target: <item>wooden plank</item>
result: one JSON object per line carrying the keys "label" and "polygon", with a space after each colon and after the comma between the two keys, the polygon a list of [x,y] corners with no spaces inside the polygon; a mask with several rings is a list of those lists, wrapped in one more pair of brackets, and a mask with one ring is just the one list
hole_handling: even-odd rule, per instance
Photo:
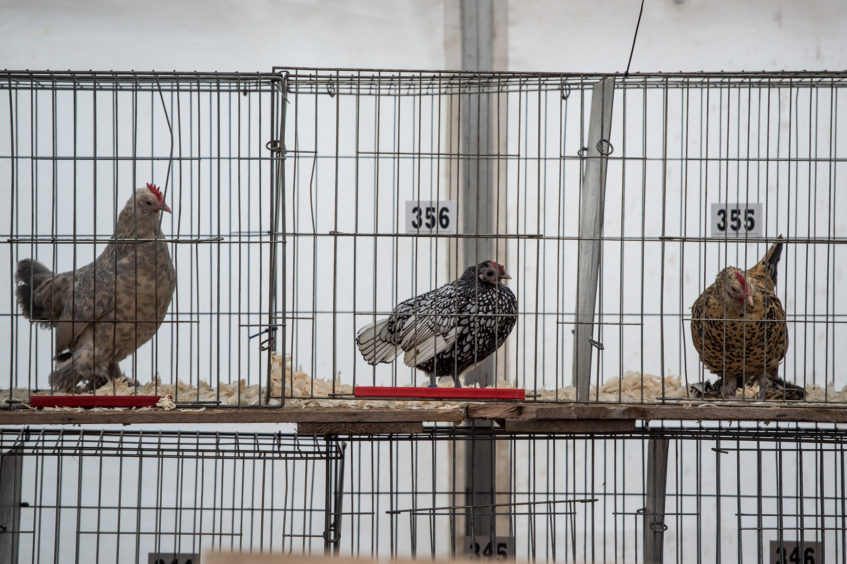
{"label": "wooden plank", "polygon": [[47,407],[66,407],[73,408],[77,407],[86,408],[101,407],[105,408],[132,407],[155,407],[162,396],[150,395],[42,395],[38,396],[32,395],[29,402],[32,408]]}
{"label": "wooden plank", "polygon": [[485,404],[468,404],[467,409],[469,419],[511,419],[520,418],[528,404],[516,404],[512,403],[508,404],[490,403]]}
{"label": "wooden plank", "polygon": [[419,433],[423,432],[423,422],[400,422],[388,423],[384,422],[376,423],[340,423],[336,422],[318,423],[303,422],[297,424],[297,434],[324,435],[328,434],[355,435],[367,435],[400,433],[404,434],[413,433]]}
{"label": "wooden plank", "polygon": [[574,335],[573,378],[579,402],[589,400],[591,366],[593,351],[592,338],[602,245],[601,241],[604,211],[606,174],[611,127],[614,90],[614,76],[599,81],[592,89],[591,107],[583,179],[580,195],[577,283],[577,303]]}
{"label": "wooden plank", "polygon": [[[291,553],[261,554],[253,552],[219,552],[215,551],[203,553],[202,558],[202,564],[371,564],[375,562],[381,562],[397,564],[417,564],[420,560],[404,559],[392,559],[384,555],[376,557],[359,558],[344,556],[312,555],[293,552]],[[479,563],[479,559],[472,560],[467,558],[458,558],[454,559],[435,559],[426,561],[435,564],[469,564],[473,562]]]}
{"label": "wooden plank", "polygon": [[518,400],[525,400],[525,389],[497,388],[458,388],[436,387],[391,387],[369,386],[356,386],[353,393],[355,397],[364,398],[370,397],[375,398],[411,398],[434,399],[456,399],[479,400],[485,399]]}
{"label": "wooden plank", "polygon": [[578,420],[568,419],[536,419],[532,420],[522,419],[506,419],[504,427],[507,432],[536,433],[562,433],[611,432],[626,432],[635,430],[635,420],[611,419],[582,419]]}
{"label": "wooden plank", "polygon": [[513,404],[505,407],[494,404],[482,405],[469,405],[467,409],[469,418],[486,419],[607,419],[644,420],[708,420],[813,422],[828,423],[847,423],[847,410],[842,406],[796,406],[776,405],[772,406],[752,405],[741,405],[734,402],[722,405],[682,404],[591,404],[579,403],[561,404],[541,403]]}
{"label": "wooden plank", "polygon": [[148,424],[153,423],[316,423],[463,422],[466,410],[468,419],[499,420],[575,420],[579,419],[602,420],[696,420],[773,421],[837,423],[847,423],[847,410],[844,406],[822,407],[739,405],[735,404],[721,405],[684,404],[680,405],[511,403],[507,404],[487,403],[436,409],[405,409],[396,407],[358,408],[331,408],[311,407],[258,409],[252,408],[191,410],[187,409],[165,410],[156,409],[87,411],[79,410],[0,410],[0,425]]}
{"label": "wooden plank", "polygon": [[432,409],[372,408],[293,408],[189,410],[185,409],[167,410],[131,410],[97,411],[43,410],[0,410],[0,425],[50,425],[103,424],[198,423],[268,423],[331,422],[336,423],[373,422],[461,422],[464,418],[464,410],[460,405],[454,408]]}

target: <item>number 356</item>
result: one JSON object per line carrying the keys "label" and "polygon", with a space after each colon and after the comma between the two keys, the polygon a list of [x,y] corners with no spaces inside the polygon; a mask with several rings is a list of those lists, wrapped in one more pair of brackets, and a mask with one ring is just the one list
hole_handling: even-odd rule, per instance
{"label": "number 356", "polygon": [[[436,207],[432,206],[425,206],[423,213],[420,206],[414,206],[411,211],[414,216],[412,220],[412,227],[416,229],[423,225],[428,229],[434,229],[436,221]],[[443,229],[448,229],[450,222],[449,209],[446,207],[441,207],[438,211],[438,215],[437,219],[439,226]]]}

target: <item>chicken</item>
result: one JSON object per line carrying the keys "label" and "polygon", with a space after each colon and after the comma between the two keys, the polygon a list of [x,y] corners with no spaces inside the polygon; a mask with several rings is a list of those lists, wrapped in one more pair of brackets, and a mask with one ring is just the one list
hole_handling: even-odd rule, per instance
{"label": "chicken", "polygon": [[504,342],[514,327],[517,319],[517,302],[513,292],[501,282],[511,278],[503,266],[491,260],[467,268],[459,279],[438,288],[400,303],[387,318],[365,326],[357,334],[357,346],[367,362],[372,365],[392,362],[401,352],[405,352],[404,363],[427,373],[433,387],[437,376],[452,376],[456,387],[461,387],[460,376],[463,372],[496,351]]}
{"label": "chicken", "polygon": [[164,319],[175,288],[175,271],[160,225],[160,211],[170,212],[159,188],[151,183],[133,193],[119,215],[112,239],[94,262],[76,270],[55,274],[39,262],[29,259],[21,260],[17,265],[15,275],[17,300],[24,316],[42,326],[55,328],[55,367],[50,376],[50,384],[55,390],[72,391],[82,382],[94,389],[122,375],[117,364],[153,337]]}
{"label": "chicken", "polygon": [[786,353],[788,342],[785,311],[775,292],[778,263],[784,243],[779,241],[771,247],[760,261],[746,272],[734,267],[725,268],[717,276],[715,282],[700,295],[692,306],[691,332],[694,346],[707,369],[721,377],[721,397],[733,397],[739,384],[758,382],[761,400],[767,398],[769,383],[779,384],[778,368]]}

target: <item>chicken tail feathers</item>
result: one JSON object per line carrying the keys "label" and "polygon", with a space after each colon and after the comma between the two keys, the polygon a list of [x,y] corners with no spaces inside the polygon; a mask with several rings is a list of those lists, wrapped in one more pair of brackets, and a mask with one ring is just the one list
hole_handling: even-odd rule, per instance
{"label": "chicken tail feathers", "polygon": [[782,236],[779,236],[778,241],[772,245],[760,262],[765,272],[775,285],[777,281],[777,266],[780,259],[783,246]]}
{"label": "chicken tail feathers", "polygon": [[385,331],[391,318],[386,319],[372,323],[362,328],[357,334],[356,341],[358,347],[362,355],[367,362],[372,365],[390,362],[394,360],[402,350],[399,346],[389,341],[390,335],[385,335]]}
{"label": "chicken tail feathers", "polygon": [[25,259],[18,262],[15,274],[17,300],[23,314],[28,320],[40,321],[50,325],[51,317],[51,311],[33,292],[52,277],[53,273],[41,263],[30,259]]}

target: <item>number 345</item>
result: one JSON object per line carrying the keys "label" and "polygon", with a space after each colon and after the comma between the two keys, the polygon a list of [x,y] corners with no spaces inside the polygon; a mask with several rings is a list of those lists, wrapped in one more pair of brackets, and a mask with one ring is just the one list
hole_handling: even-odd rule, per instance
{"label": "number 345", "polygon": [[[738,231],[742,225],[741,209],[735,208],[729,210],[729,224],[727,224],[727,209],[718,209],[717,214],[719,218],[717,229],[724,232],[728,227],[733,231]],[[744,214],[743,222],[746,231],[752,231],[755,227],[755,210],[748,208],[743,210]]]}

